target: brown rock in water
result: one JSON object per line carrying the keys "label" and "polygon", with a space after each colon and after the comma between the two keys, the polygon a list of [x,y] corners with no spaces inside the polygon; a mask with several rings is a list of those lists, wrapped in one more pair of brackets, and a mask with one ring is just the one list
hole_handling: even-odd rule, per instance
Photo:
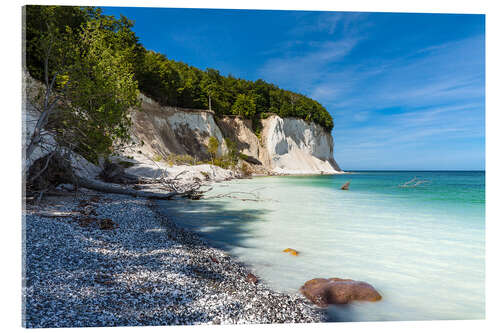
{"label": "brown rock in water", "polygon": [[348,279],[334,278],[327,279],[321,278],[317,278],[308,281],[300,288],[300,292],[313,303],[321,307],[325,307],[329,304],[346,304],[352,301],[379,301],[382,297],[371,285],[365,282]]}
{"label": "brown rock in water", "polygon": [[340,188],[343,190],[347,190],[349,189],[350,181],[348,181]]}
{"label": "brown rock in water", "polygon": [[293,249],[289,248],[286,249],[282,251],[285,252],[287,252],[291,254],[292,255],[297,256],[299,252]]}
{"label": "brown rock in water", "polygon": [[258,280],[258,278],[254,275],[252,273],[248,273],[246,277],[246,281],[250,283],[257,284]]}

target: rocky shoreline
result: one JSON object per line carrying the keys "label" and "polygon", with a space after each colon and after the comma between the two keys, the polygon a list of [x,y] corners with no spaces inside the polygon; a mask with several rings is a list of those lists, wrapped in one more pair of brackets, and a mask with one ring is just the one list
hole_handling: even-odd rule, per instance
{"label": "rocky shoreline", "polygon": [[23,251],[24,255],[23,290],[23,325],[29,328],[58,327],[131,326],[217,324],[294,323],[320,322],[326,319],[324,311],[313,305],[300,294],[291,295],[275,292],[261,281],[255,282],[255,277],[245,265],[221,250],[213,247],[193,232],[178,227],[157,211],[155,202],[142,198],[80,190],[74,195],[48,197],[39,204],[27,204],[25,211]]}

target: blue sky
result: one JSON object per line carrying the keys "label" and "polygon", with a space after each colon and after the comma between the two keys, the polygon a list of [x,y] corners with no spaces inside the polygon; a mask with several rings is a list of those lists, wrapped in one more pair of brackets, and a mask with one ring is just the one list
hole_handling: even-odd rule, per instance
{"label": "blue sky", "polygon": [[376,170],[380,169],[419,170],[483,170],[485,163],[485,49],[484,15],[474,15],[271,11],[173,9],[161,8],[117,8],[105,7],[104,13],[110,15],[122,14],[135,21],[134,30],[145,47],[202,69],[215,68],[226,74],[252,80],[261,78],[287,89],[305,94],[319,101],[332,114],[334,121],[335,159],[344,170]]}

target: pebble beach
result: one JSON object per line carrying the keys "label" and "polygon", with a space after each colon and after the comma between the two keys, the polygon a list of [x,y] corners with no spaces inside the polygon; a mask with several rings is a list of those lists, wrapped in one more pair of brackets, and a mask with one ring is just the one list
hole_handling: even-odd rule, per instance
{"label": "pebble beach", "polygon": [[27,204],[24,211],[23,268],[23,325],[28,328],[72,327],[187,325],[208,324],[308,323],[325,321],[325,313],[299,294],[287,294],[274,291],[252,274],[245,265],[222,250],[211,246],[197,234],[178,227],[156,209],[156,202],[147,199],[87,191],[59,197],[48,197],[38,204]]}

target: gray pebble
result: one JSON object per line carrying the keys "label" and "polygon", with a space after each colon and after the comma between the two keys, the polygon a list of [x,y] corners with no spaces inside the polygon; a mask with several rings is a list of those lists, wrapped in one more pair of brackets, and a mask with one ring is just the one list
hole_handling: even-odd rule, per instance
{"label": "gray pebble", "polygon": [[[325,313],[311,304],[299,294],[286,294],[273,291],[261,281],[256,285],[246,281],[249,270],[240,262],[221,250],[210,246],[196,234],[178,227],[156,211],[154,202],[143,199],[119,195],[99,194],[99,201],[91,203],[99,219],[110,218],[117,226],[112,230],[102,230],[96,225],[82,225],[77,221],[81,216],[62,213],[83,211],[79,200],[90,200],[92,193],[79,193],[77,198],[68,198],[26,207],[24,224],[23,319],[24,326],[29,328],[64,327],[118,326],[283,323],[320,322],[325,320]],[[48,210],[61,212],[50,217],[37,214]]]}

